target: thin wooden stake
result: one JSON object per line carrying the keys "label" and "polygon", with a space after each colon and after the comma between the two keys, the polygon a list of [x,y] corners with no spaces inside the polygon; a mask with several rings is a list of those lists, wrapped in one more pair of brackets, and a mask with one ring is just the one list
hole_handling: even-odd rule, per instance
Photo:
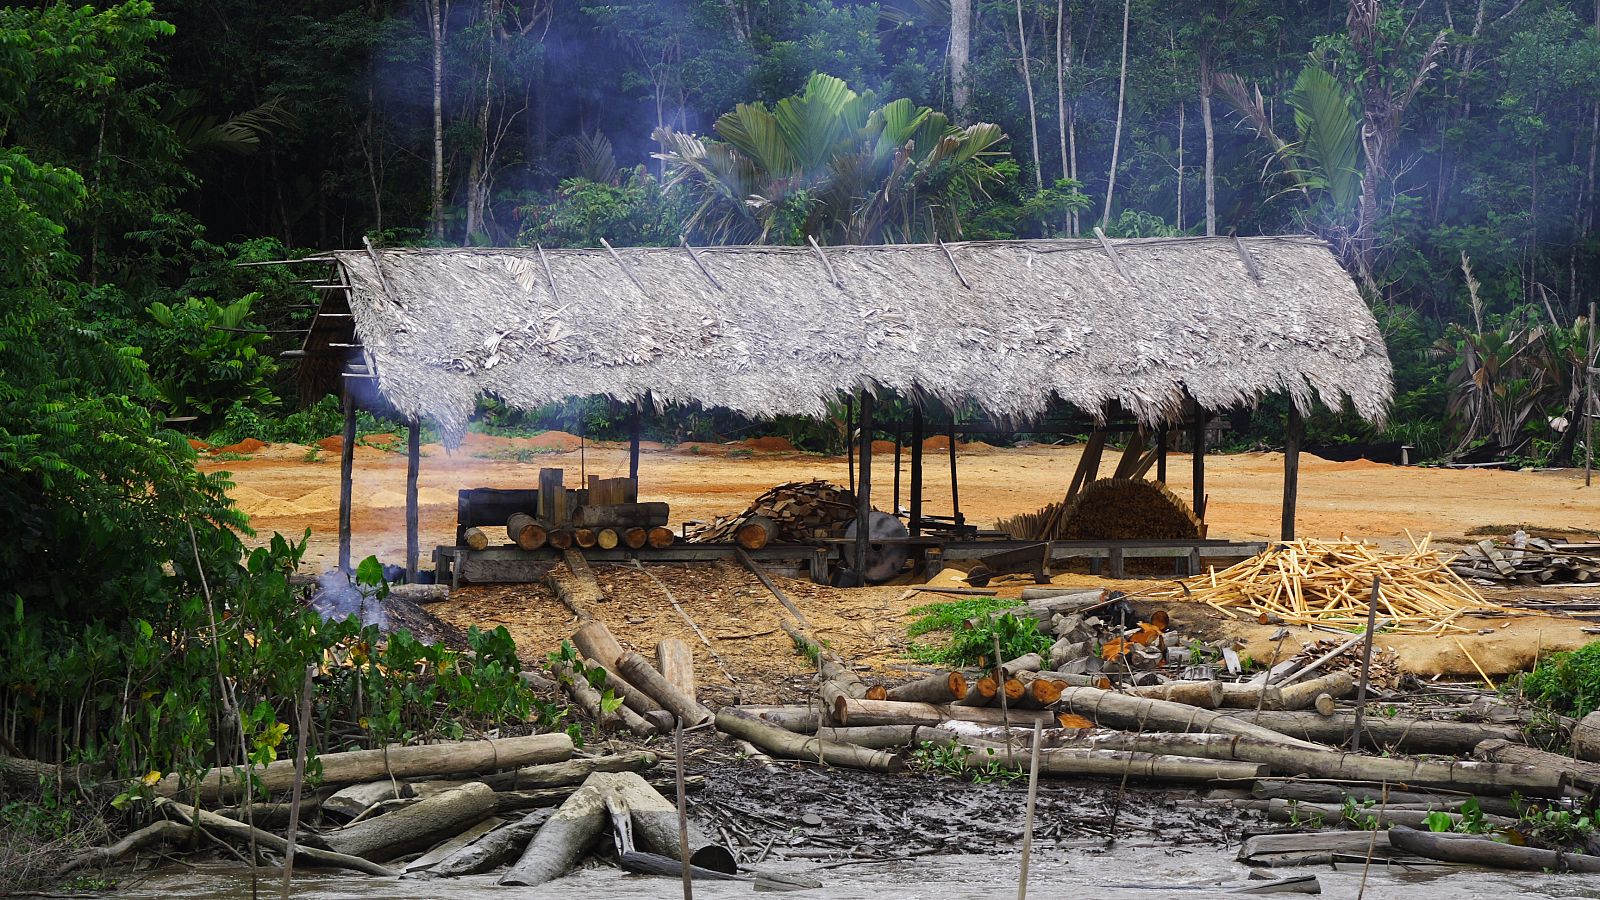
{"label": "thin wooden stake", "polygon": [[300,806],[305,773],[307,741],[309,737],[309,715],[314,674],[318,671],[316,665],[308,665],[305,670],[302,694],[297,709],[297,728],[295,762],[295,773],[290,802],[290,817],[286,839],[281,890],[282,900],[288,900],[295,855],[298,829],[300,820]]}
{"label": "thin wooden stake", "polygon": [[810,245],[824,266],[830,281],[837,287],[843,288],[830,262],[813,236],[808,235],[807,238]]}
{"label": "thin wooden stake", "polygon": [[1376,610],[1381,595],[1382,575],[1378,574],[1374,576],[1368,604],[1368,616],[1361,671],[1357,689],[1355,712],[1355,719],[1351,734],[1350,749],[1355,752],[1360,746],[1366,697],[1369,683],[1373,641],[1376,624]]}
{"label": "thin wooden stake", "polygon": [[603,237],[599,240],[607,250],[622,271],[635,286],[647,297],[649,297],[649,292],[645,287],[626,265],[615,249]]}
{"label": "thin wooden stake", "polygon": [[971,289],[971,285],[967,280],[961,270],[948,246],[942,240],[938,240],[938,244],[964,288]]}
{"label": "thin wooden stake", "polygon": [[679,833],[680,867],[684,900],[692,900],[693,893],[686,810],[683,741],[683,722],[681,718],[675,720],[674,745],[676,776],[676,799]]}
{"label": "thin wooden stake", "polygon": [[704,276],[717,290],[725,292],[725,289],[703,263],[693,247],[685,239],[681,241],[681,246],[686,250],[697,267]]}
{"label": "thin wooden stake", "polygon": [[1014,759],[1012,735],[1010,728],[1008,701],[1005,690],[1006,673],[1002,665],[1003,661],[999,639],[997,631],[990,631],[994,642],[994,668],[999,685],[998,693],[1001,704],[1003,723],[1006,729],[1006,747],[1008,767],[1014,767]]}
{"label": "thin wooden stake", "polygon": [[1481,666],[1458,638],[1453,638],[1453,640],[1485,682],[1491,691],[1496,691],[1497,687],[1494,681],[1489,677]]}
{"label": "thin wooden stake", "polygon": [[544,250],[541,244],[536,244],[536,249],[550,289],[553,302],[559,303],[560,299],[553,273],[550,267]]}
{"label": "thin wooden stake", "polygon": [[1030,856],[1034,823],[1038,782],[1040,746],[1042,742],[1042,720],[1036,717],[1033,733],[1025,823],[1018,893],[1018,900],[1025,900],[1028,881]]}

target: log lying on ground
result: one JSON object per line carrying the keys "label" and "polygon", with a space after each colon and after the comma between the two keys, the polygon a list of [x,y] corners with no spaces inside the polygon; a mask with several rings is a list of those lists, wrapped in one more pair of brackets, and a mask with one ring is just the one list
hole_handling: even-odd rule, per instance
{"label": "log lying on ground", "polygon": [[1584,716],[1571,730],[1571,743],[1574,756],[1584,761],[1600,763],[1600,710]]}
{"label": "log lying on ground", "polygon": [[600,505],[580,506],[571,512],[571,521],[574,526],[586,528],[624,528],[665,526],[670,518],[670,504],[663,502],[637,502]]}
{"label": "log lying on ground", "polygon": [[657,526],[647,530],[646,541],[649,547],[656,549],[663,549],[671,547],[676,540],[676,536],[671,529],[663,526]]}
{"label": "log lying on ground", "polygon": [[414,796],[409,784],[388,778],[376,781],[352,785],[340,789],[323,801],[321,808],[324,813],[334,813],[347,819],[352,819],[360,815],[372,806],[384,800]]}
{"label": "log lying on ground", "polygon": [[1304,775],[1316,778],[1387,783],[1396,788],[1431,787],[1465,792],[1504,795],[1515,793],[1545,797],[1560,796],[1565,785],[1564,773],[1540,767],[1495,763],[1378,757],[1317,748],[1296,747],[1248,736],[1216,734],[1166,733],[1126,734],[1097,735],[1085,743],[1092,747],[1265,763],[1278,775]]}
{"label": "log lying on ground", "polygon": [[548,539],[549,529],[526,513],[518,512],[508,516],[506,527],[507,537],[520,548],[526,550],[535,550],[544,546]]}
{"label": "log lying on ground", "polygon": [[576,546],[574,531],[571,527],[560,526],[551,529],[547,536],[547,543],[552,548],[565,551]]}
{"label": "log lying on ground", "polygon": [[595,529],[589,528],[575,528],[573,531],[574,544],[579,548],[586,549],[594,548],[597,544],[597,533]]}
{"label": "log lying on ground", "polygon": [[[483,773],[538,764],[564,761],[572,756],[573,746],[570,736],[559,733],[544,734],[321,754],[318,759],[322,769],[322,785],[335,787],[392,777],[398,779],[466,773]],[[208,802],[235,795],[240,791],[242,773],[231,767],[211,769],[200,778],[200,797]],[[296,773],[293,759],[280,759],[253,771],[255,779],[268,793],[290,790]],[[180,780],[174,775],[162,779],[154,788],[157,796],[176,796]]]}
{"label": "log lying on ground", "polygon": [[[1373,821],[1380,830],[1397,825],[1415,828],[1427,827],[1429,815],[1437,813],[1449,816],[1452,827],[1458,826],[1462,818],[1460,813],[1443,810],[1430,810],[1426,808],[1405,808],[1377,803],[1369,807],[1359,806],[1353,811],[1360,822]],[[1326,823],[1335,824],[1344,820],[1348,808],[1342,804],[1324,804],[1278,798],[1272,798],[1266,803],[1269,821],[1288,823],[1318,818]],[[1518,819],[1495,815],[1483,815],[1483,822],[1494,829],[1509,828],[1516,824]]]}
{"label": "log lying on ground", "polygon": [[916,702],[947,703],[964,698],[968,691],[967,679],[959,672],[950,672],[931,675],[888,689],[885,699],[903,702]]}
{"label": "log lying on ground", "polygon": [[1037,721],[1046,727],[1056,727],[1059,723],[1054,711],[1004,710],[998,707],[972,707],[953,704],[943,705],[845,698],[833,706],[831,713],[835,722],[844,726],[888,725],[907,724],[937,726],[952,720],[995,725],[1009,724],[1014,726],[1031,727]]}
{"label": "log lying on ground", "polygon": [[[581,785],[569,785],[560,787],[496,792],[497,809],[496,814],[502,816],[519,815],[533,809],[558,807],[580,789]],[[697,791],[705,786],[705,777],[698,775],[686,775],[685,780],[686,791]],[[663,790],[670,784],[676,784],[671,777],[654,775],[649,780]]]}
{"label": "log lying on ground", "polygon": [[1247,864],[1267,867],[1329,865],[1335,855],[1366,855],[1370,850],[1377,859],[1395,856],[1390,844],[1388,831],[1319,831],[1307,833],[1254,835],[1245,839],[1237,855],[1238,860]]}
{"label": "log lying on ground", "polygon": [[1255,682],[1241,682],[1237,683],[1223,683],[1223,697],[1220,707],[1254,710],[1261,709],[1273,710],[1282,708],[1281,689],[1274,685],[1266,685]]}
{"label": "log lying on ground", "polygon": [[572,793],[538,831],[517,861],[498,881],[500,885],[523,886],[537,886],[565,875],[580,861],[605,828],[607,817],[603,795],[596,789],[585,784]]}
{"label": "log lying on ground", "polygon": [[503,826],[445,858],[428,870],[430,875],[436,877],[453,877],[487,872],[507,863],[520,855],[541,827],[554,814],[552,809],[537,809],[528,813],[521,819]]}
{"label": "log lying on ground", "polygon": [[1043,671],[1038,674],[1056,681],[1064,682],[1067,687],[1093,687],[1105,690],[1111,689],[1112,684],[1109,678],[1102,674],[1086,674],[1055,671]]}
{"label": "log lying on ground", "polygon": [[[968,687],[964,696],[953,701],[958,705],[972,707],[987,707],[996,703],[998,698],[1000,683],[999,679],[993,674],[982,674],[968,682]],[[899,698],[890,697],[891,700]],[[917,702],[908,700],[904,702]]]}
{"label": "log lying on ground", "polygon": [[1001,668],[1009,677],[1025,672],[1039,672],[1043,667],[1043,659],[1039,653],[1028,653],[1003,663]]}
{"label": "log lying on ground", "polygon": [[1003,610],[1019,619],[1031,619],[1040,625],[1040,630],[1049,633],[1054,616],[1058,614],[1070,614],[1078,612],[1103,602],[1104,592],[1098,590],[1051,594],[1042,596],[1032,593],[1033,589],[1024,589],[1022,597],[1024,605]]}
{"label": "log lying on ground", "polygon": [[766,706],[754,705],[737,707],[740,711],[756,716],[765,722],[798,734],[810,734],[827,725],[826,713],[817,707],[793,706]]}
{"label": "log lying on ground", "polygon": [[[216,814],[174,802],[167,798],[157,798],[154,807],[166,815],[188,824],[198,824],[211,834],[227,838],[245,845],[253,839],[258,847],[280,853],[286,852],[287,842],[283,837]],[[296,864],[347,869],[384,877],[397,877],[400,873],[370,860],[299,843],[296,848]]]}
{"label": "log lying on ground", "polygon": [[1600,788],[1600,764],[1577,759],[1528,747],[1521,743],[1503,739],[1488,739],[1474,747],[1473,754],[1479,759],[1503,763],[1537,766],[1557,772],[1565,772],[1570,784],[1574,787],[1585,792],[1592,792]]}
{"label": "log lying on ground", "polygon": [[1084,716],[1101,725],[1116,728],[1155,729],[1246,735],[1268,742],[1314,750],[1327,749],[1321,745],[1297,739],[1222,713],[1168,701],[1134,697],[1090,687],[1070,687],[1062,692],[1061,706],[1067,711]]}
{"label": "log lying on ground", "polygon": [[[1041,774],[1072,776],[1119,777],[1164,781],[1245,781],[1266,775],[1268,766],[1256,763],[1122,751],[1058,748],[1040,751],[1039,770]],[[980,768],[994,762],[1027,771],[1032,754],[1024,747],[1018,747],[1010,756],[990,746],[983,746],[967,760],[968,767]]]}
{"label": "log lying on ground", "polygon": [[[716,715],[716,727],[721,732],[750,742],[773,756],[883,772],[896,772],[903,768],[904,762],[897,754],[795,734],[733,708],[724,708]],[[885,701],[858,701],[863,702],[889,702]]]}
{"label": "log lying on ground", "polygon": [[1600,856],[1596,856],[1514,846],[1489,839],[1460,835],[1435,834],[1406,827],[1395,827],[1388,830],[1389,843],[1395,848],[1414,855],[1436,860],[1505,869],[1532,871],[1568,871],[1586,873],[1600,873]]}
{"label": "log lying on ground", "polygon": [[601,549],[608,550],[616,548],[621,543],[621,539],[617,529],[613,528],[601,528],[596,531],[596,545]]}
{"label": "log lying on ground", "polygon": [[488,548],[490,541],[489,536],[482,528],[474,526],[464,529],[462,535],[462,542],[472,550],[482,550]]}
{"label": "log lying on ground", "polygon": [[568,567],[554,566],[545,575],[546,582],[555,592],[559,600],[583,623],[593,619],[592,606],[606,601],[606,596],[580,553],[564,554]]}
{"label": "log lying on ground", "polygon": [[618,671],[630,682],[682,721],[687,728],[713,719],[712,713],[692,696],[686,696],[670,683],[643,658],[636,653],[627,652],[617,662]]}
{"label": "log lying on ground", "polygon": [[1069,686],[1064,680],[1056,679],[1048,675],[1030,673],[1021,679],[1026,687],[1025,708],[1048,708],[1058,701],[1063,690]]}
{"label": "log lying on ground", "polygon": [[681,693],[688,698],[697,698],[697,691],[693,655],[689,647],[684,641],[677,639],[663,639],[657,643],[657,660],[660,674]]}
{"label": "log lying on ground", "polygon": [[608,711],[604,709],[604,697],[590,682],[586,676],[578,673],[565,663],[554,663],[551,668],[558,680],[581,709],[604,730],[625,728],[632,733],[642,736],[657,734],[656,726],[625,705],[619,705],[616,709]]}
{"label": "log lying on ground", "polygon": [[163,819],[131,833],[115,843],[105,847],[94,847],[75,855],[58,868],[56,876],[64,876],[84,868],[106,866],[130,853],[167,844],[179,844],[194,836],[193,828],[175,821]]}
{"label": "log lying on ground", "polygon": [[605,687],[610,688],[615,696],[621,698],[626,708],[637,714],[655,726],[659,732],[671,731],[673,717],[645,693],[630,683],[617,672],[594,663],[593,665],[605,671]]}
{"label": "log lying on ground", "polygon": [[1224,698],[1224,692],[1222,683],[1214,681],[1173,681],[1156,685],[1127,687],[1122,690],[1131,696],[1156,699],[1180,703],[1203,709],[1215,709],[1221,706]]}
{"label": "log lying on ground", "polygon": [[1279,702],[1283,710],[1299,710],[1311,707],[1318,696],[1325,693],[1336,700],[1348,697],[1355,693],[1355,681],[1348,672],[1335,672],[1283,686],[1279,692]]}
{"label": "log lying on ground", "polygon": [[[1368,715],[1363,718],[1363,738],[1367,746],[1413,753],[1468,754],[1482,741],[1493,739],[1521,741],[1522,733],[1513,727],[1452,721],[1408,718],[1389,718]],[[1330,716],[1304,711],[1267,711],[1257,714],[1253,711],[1230,711],[1230,715],[1286,735],[1331,746],[1347,743],[1356,719],[1352,713],[1340,713]]]}
{"label": "log lying on ground", "polygon": [[824,727],[816,729],[814,735],[817,739],[855,745],[871,749],[915,749],[925,743],[933,743],[939,746],[947,746],[957,741],[957,736],[950,731],[939,727],[920,725],[880,725],[836,728]]}
{"label": "log lying on ground", "polygon": [[1517,804],[1508,799],[1455,794],[1414,792],[1392,789],[1386,790],[1380,785],[1340,784],[1292,779],[1262,778],[1251,787],[1251,796],[1263,800],[1280,799],[1341,805],[1348,799],[1362,804],[1369,800],[1376,804],[1388,803],[1404,806],[1419,806],[1453,812],[1468,800],[1475,800],[1485,814],[1515,817],[1519,815]]}
{"label": "log lying on ground", "polygon": [[[660,761],[657,754],[647,751],[629,751],[597,757],[572,759],[563,762],[524,767],[513,771],[494,774],[475,779],[498,791],[517,790],[531,790],[580,784],[590,775],[596,772],[646,771],[655,767]],[[421,796],[458,786],[465,782],[421,781],[411,786]]]}
{"label": "log lying on ground", "polygon": [[768,517],[757,515],[748,517],[734,530],[734,540],[742,547],[748,550],[760,550],[776,539],[779,531],[777,523]]}
{"label": "log lying on ground", "polygon": [[473,782],[418,802],[396,811],[324,833],[321,839],[335,852],[381,862],[412,852],[423,850],[476,824],[494,814],[496,810],[495,791],[481,782]]}
{"label": "log lying on ground", "polygon": [[645,547],[648,539],[648,529],[636,527],[623,530],[621,534],[622,545],[631,550],[637,550]]}
{"label": "log lying on ground", "polygon": [[[678,817],[676,805],[662,796],[656,789],[635,773],[599,773],[586,783],[599,791],[612,807],[619,805],[627,811],[634,841],[640,850],[676,861],[682,859]],[[732,874],[737,871],[737,862],[728,850],[713,843],[691,820],[687,826],[691,865]]]}

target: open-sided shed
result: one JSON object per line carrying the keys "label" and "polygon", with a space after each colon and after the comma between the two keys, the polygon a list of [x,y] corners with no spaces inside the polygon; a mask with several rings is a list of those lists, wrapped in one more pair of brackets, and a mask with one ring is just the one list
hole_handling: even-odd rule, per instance
{"label": "open-sided shed", "polygon": [[[702,403],[756,416],[825,414],[829,400],[858,393],[863,423],[870,423],[871,395],[884,389],[954,408],[974,404],[994,418],[1024,424],[1058,398],[1096,417],[1114,406],[1149,426],[1181,421],[1189,409],[1219,410],[1281,392],[1293,399],[1285,495],[1285,536],[1292,535],[1295,462],[1301,417],[1316,401],[1381,422],[1392,394],[1391,368],[1378,326],[1351,279],[1324,243],[1312,237],[1042,240],[887,246],[534,249],[364,249],[323,254],[337,271],[300,355],[307,391],[344,393],[347,411],[362,402],[437,423],[447,447],[459,444],[480,394],[528,409],[580,395],[606,395],[625,402]],[[407,514],[415,545],[415,496]],[[862,456],[861,482],[868,483],[869,454]]]}

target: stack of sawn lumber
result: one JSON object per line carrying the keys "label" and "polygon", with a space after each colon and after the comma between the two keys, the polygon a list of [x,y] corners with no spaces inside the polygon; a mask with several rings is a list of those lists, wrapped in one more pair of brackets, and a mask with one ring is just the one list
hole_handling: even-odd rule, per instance
{"label": "stack of sawn lumber", "polygon": [[1377,616],[1387,621],[1391,633],[1436,634],[1473,630],[1455,622],[1462,615],[1499,612],[1502,608],[1487,601],[1430,549],[1426,538],[1406,552],[1388,552],[1363,542],[1300,540],[1281,543],[1270,550],[1228,568],[1187,579],[1182,587],[1150,594],[1151,599],[1204,603],[1228,616],[1255,618],[1263,624],[1303,625],[1346,631],[1365,627],[1373,583],[1381,577]]}
{"label": "stack of sawn lumber", "polygon": [[1560,583],[1600,583],[1600,543],[1574,543],[1553,541],[1529,535],[1519,529],[1505,542],[1485,540],[1467,548],[1450,563],[1450,567],[1456,574],[1466,577],[1533,586]]}
{"label": "stack of sawn lumber", "polygon": [[808,542],[816,539],[842,536],[845,528],[856,516],[856,497],[849,491],[824,480],[780,484],[766,491],[742,512],[729,516],[719,516],[690,533],[689,542],[735,542],[746,549],[759,549],[769,543],[782,542],[789,543]]}

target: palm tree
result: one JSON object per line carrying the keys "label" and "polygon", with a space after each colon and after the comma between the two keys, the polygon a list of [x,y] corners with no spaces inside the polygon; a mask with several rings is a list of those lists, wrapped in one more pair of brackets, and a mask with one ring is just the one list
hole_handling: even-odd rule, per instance
{"label": "palm tree", "polygon": [[801,94],[782,99],[769,108],[762,103],[742,104],[713,123],[717,139],[658,129],[654,136],[664,149],[656,156],[666,163],[668,187],[688,190],[697,200],[686,229],[711,243],[797,243],[810,236],[825,244],[900,242],[959,235],[961,211],[1002,175],[991,162],[1005,136],[996,124],[955,125],[943,114],[901,98],[877,108],[873,93],[858,94],[838,78],[814,73]]}

